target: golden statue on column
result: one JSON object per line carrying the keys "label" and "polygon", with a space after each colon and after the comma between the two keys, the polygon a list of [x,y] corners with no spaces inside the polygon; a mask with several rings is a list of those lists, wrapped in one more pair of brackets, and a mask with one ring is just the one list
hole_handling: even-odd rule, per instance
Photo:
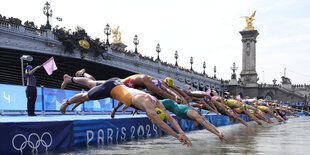
{"label": "golden statue on column", "polygon": [[116,43],[121,43],[122,42],[121,39],[121,32],[119,30],[119,26],[116,28],[112,29],[113,37],[111,38],[114,38],[113,42]]}
{"label": "golden statue on column", "polygon": [[250,17],[246,16],[243,16],[241,17],[246,19],[246,21],[247,27],[246,25],[245,30],[253,30],[254,28],[253,23],[252,25],[252,20],[253,22],[254,18],[256,11],[254,11]]}

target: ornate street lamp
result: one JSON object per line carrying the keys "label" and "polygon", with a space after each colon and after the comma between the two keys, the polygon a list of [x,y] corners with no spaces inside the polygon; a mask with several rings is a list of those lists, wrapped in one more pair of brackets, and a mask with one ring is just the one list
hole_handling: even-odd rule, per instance
{"label": "ornate street lamp", "polygon": [[214,78],[216,78],[216,66],[214,66]]}
{"label": "ornate street lamp", "polygon": [[233,74],[235,74],[235,71],[239,68],[237,67],[236,66],[234,61],[232,68],[231,66],[231,70],[233,71]]}
{"label": "ornate street lamp", "polygon": [[175,66],[178,66],[177,60],[178,58],[178,53],[179,52],[175,51],[174,57],[176,60]]}
{"label": "ornate street lamp", "polygon": [[204,60],[203,65],[203,70],[204,68],[203,74],[205,75],[206,62]]}
{"label": "ornate street lamp", "polygon": [[135,34],[133,41],[133,42],[135,45],[135,52],[133,53],[137,54],[138,53],[137,48],[138,43],[139,44],[138,36],[136,35]]}
{"label": "ornate street lamp", "polygon": [[22,57],[20,57],[21,61],[21,65],[22,79],[22,84],[24,87],[24,70],[23,63],[24,59],[26,61],[32,61],[33,59],[33,57],[29,55],[22,55]]}
{"label": "ornate street lamp", "polygon": [[49,22],[49,17],[52,17],[53,12],[52,14],[52,9],[49,8],[51,8],[49,3],[47,2],[46,2],[43,9],[43,14],[47,16],[46,30],[47,29],[49,29],[50,31],[51,27],[51,26]]}
{"label": "ornate street lamp", "polygon": [[231,66],[231,68],[232,72],[233,70],[232,79],[236,79],[236,76],[235,71],[239,68],[237,67],[236,66],[234,61],[232,68]]}
{"label": "ornate street lamp", "polygon": [[274,85],[276,85],[277,80],[275,78],[272,80]]}
{"label": "ornate street lamp", "polygon": [[160,60],[159,55],[159,54],[161,51],[160,44],[158,43],[156,47],[156,51],[158,54],[158,56],[156,60],[160,61],[158,60]]}
{"label": "ornate street lamp", "polygon": [[110,45],[109,42],[108,37],[111,33],[111,29],[109,25],[110,24],[107,24],[104,29],[104,33],[107,35],[107,39],[106,44],[109,45]]}
{"label": "ornate street lamp", "polygon": [[190,60],[191,68],[191,72],[193,70],[192,66],[193,62],[193,57],[191,56]]}

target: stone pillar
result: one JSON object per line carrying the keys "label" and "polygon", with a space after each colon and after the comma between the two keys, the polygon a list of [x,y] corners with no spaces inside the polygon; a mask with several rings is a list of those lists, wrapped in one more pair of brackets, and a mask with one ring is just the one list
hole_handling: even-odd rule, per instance
{"label": "stone pillar", "polygon": [[246,86],[256,86],[258,85],[257,82],[258,81],[256,69],[256,38],[258,35],[259,34],[257,30],[242,30],[244,31],[240,31],[240,33],[242,36],[242,42],[243,46],[242,53],[242,70],[240,74],[240,79],[242,84]]}

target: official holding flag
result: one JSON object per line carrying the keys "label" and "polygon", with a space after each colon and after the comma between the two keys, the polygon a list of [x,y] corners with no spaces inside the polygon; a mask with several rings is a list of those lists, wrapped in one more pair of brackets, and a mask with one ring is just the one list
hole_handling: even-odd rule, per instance
{"label": "official holding flag", "polygon": [[34,68],[33,69],[31,65],[26,66],[25,74],[27,82],[26,94],[27,98],[27,108],[28,116],[36,116],[35,111],[35,104],[37,96],[36,81],[35,76],[33,75],[35,71],[43,66],[49,76],[50,75],[54,72],[53,71],[57,70],[57,67],[53,57],[52,57],[49,59],[40,66],[37,66]]}
{"label": "official holding flag", "polygon": [[34,68],[33,69],[31,65],[28,65],[26,66],[25,75],[27,82],[26,94],[27,98],[27,110],[28,116],[36,116],[35,111],[35,104],[37,96],[36,81],[35,76],[33,75],[36,70],[40,68],[41,68],[41,66],[37,66]]}

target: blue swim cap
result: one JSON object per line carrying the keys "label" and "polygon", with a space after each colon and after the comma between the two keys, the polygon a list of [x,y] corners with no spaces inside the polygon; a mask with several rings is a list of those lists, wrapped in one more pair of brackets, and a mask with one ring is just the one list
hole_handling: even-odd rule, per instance
{"label": "blue swim cap", "polygon": [[27,65],[26,68],[27,69],[31,69],[34,68],[30,65]]}

